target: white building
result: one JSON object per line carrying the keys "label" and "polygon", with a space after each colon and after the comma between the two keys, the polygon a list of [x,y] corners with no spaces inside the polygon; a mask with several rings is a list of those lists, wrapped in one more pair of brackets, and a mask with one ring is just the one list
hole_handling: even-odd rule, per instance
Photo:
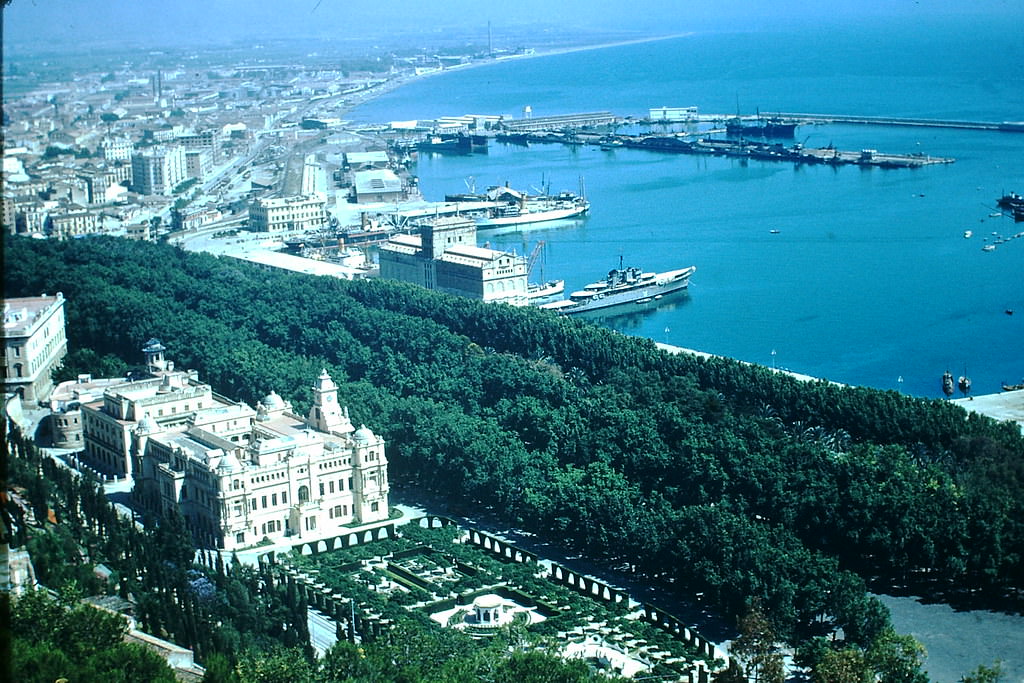
{"label": "white building", "polygon": [[56,209],[47,214],[45,224],[45,231],[47,235],[59,239],[64,239],[93,233],[97,232],[99,225],[96,214],[81,206],[73,204]]}
{"label": "white building", "polygon": [[385,520],[389,517],[387,461],[383,439],[364,426],[356,430],[338,399],[338,388],[325,370],[312,386],[313,404],[305,419],[293,413],[290,404],[272,391],[254,409],[215,394],[191,372],[176,371],[163,357],[164,346],[152,339],[144,348],[149,374],[105,391],[102,403],[83,405],[86,455],[97,464],[114,451],[135,479],[134,495],[141,508],[158,513],[177,506],[184,517],[197,546],[231,550],[257,543],[264,539],[301,541],[340,536],[353,526]]}
{"label": "white building", "polygon": [[186,158],[184,149],[180,147],[158,147],[135,152],[132,156],[132,186],[135,191],[144,195],[170,195],[176,186],[187,178]]}
{"label": "white building", "polygon": [[118,161],[130,161],[134,150],[134,145],[130,139],[124,138],[105,138],[101,145],[104,159],[109,162]]}
{"label": "white building", "polygon": [[327,224],[326,201],[323,195],[315,194],[271,199],[257,199],[249,205],[249,226],[252,231],[275,232],[318,229]]}
{"label": "white building", "polygon": [[688,122],[697,120],[699,113],[698,107],[692,106],[690,107],[658,107],[649,109],[649,120],[657,122]]}
{"label": "white building", "polygon": [[53,296],[4,299],[4,311],[3,334],[4,342],[3,383],[5,392],[18,394],[23,401],[38,402],[46,399],[53,387],[51,373],[61,363],[67,352],[65,329],[64,297],[60,292]]}

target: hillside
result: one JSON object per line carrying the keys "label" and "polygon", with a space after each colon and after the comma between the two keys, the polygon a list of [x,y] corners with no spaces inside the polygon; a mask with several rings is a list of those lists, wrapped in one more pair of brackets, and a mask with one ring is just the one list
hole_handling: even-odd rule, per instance
{"label": "hillside", "polygon": [[272,388],[303,411],[309,382],[324,366],[338,382],[355,422],[365,422],[388,440],[393,477],[443,492],[459,503],[492,505],[517,526],[555,539],[595,559],[613,562],[685,596],[699,592],[725,619],[736,620],[756,600],[782,636],[795,643],[840,627],[850,644],[867,648],[889,623],[883,606],[865,595],[865,579],[918,585],[938,597],[959,586],[975,600],[1001,600],[1021,584],[1024,547],[1024,440],[1016,430],[939,401],[910,398],[896,393],[799,381],[760,367],[661,352],[652,343],[544,312],[483,304],[384,281],[350,282],[262,271],[233,260],[186,253],[172,247],[104,238],[58,242],[11,238],[4,244],[5,294],[12,297],[62,291],[67,300],[69,366],[109,354],[135,363],[143,340],[159,337],[179,367],[195,368],[218,392],[254,403]]}

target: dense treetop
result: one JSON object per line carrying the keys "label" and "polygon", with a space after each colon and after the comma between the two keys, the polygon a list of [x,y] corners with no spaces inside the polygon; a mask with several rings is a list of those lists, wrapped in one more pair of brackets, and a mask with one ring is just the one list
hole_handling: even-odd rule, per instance
{"label": "dense treetop", "polygon": [[781,637],[797,642],[839,626],[852,644],[867,647],[885,631],[888,618],[880,604],[865,595],[863,578],[929,579],[925,590],[938,591],[957,585],[992,596],[1021,583],[1024,542],[1024,441],[1015,425],[999,424],[942,401],[915,399],[891,392],[797,380],[766,368],[661,351],[652,343],[537,310],[488,305],[386,281],[352,282],[265,271],[232,259],[186,253],[173,247],[101,238],[56,243],[14,238],[5,247],[5,290],[8,296],[65,293],[69,336],[68,372],[89,371],[88,362],[137,361],[143,340],[160,337],[179,367],[195,368],[219,393],[253,403],[272,388],[302,410],[309,404],[309,384],[324,366],[338,382],[355,421],[370,425],[387,438],[394,477],[446,492],[455,501],[493,505],[512,522],[691,594],[700,591],[726,618],[735,619],[756,599]]}

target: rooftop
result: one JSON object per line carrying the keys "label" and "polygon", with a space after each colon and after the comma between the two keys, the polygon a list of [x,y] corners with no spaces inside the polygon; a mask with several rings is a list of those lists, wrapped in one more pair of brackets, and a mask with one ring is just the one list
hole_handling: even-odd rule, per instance
{"label": "rooftop", "polygon": [[17,336],[29,333],[34,325],[38,322],[42,314],[54,307],[63,304],[64,299],[62,293],[52,296],[46,296],[4,299],[4,323],[3,328],[4,336]]}

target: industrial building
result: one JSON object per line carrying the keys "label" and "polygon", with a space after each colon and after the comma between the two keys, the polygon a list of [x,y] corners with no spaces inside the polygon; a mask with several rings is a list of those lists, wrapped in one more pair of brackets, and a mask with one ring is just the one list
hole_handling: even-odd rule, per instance
{"label": "industrial building", "polygon": [[427,288],[489,302],[501,302],[517,305],[527,305],[527,258],[513,254],[476,246],[476,225],[471,219],[456,216],[439,218],[426,225],[421,235],[396,235],[380,246],[380,277],[414,283]]}

